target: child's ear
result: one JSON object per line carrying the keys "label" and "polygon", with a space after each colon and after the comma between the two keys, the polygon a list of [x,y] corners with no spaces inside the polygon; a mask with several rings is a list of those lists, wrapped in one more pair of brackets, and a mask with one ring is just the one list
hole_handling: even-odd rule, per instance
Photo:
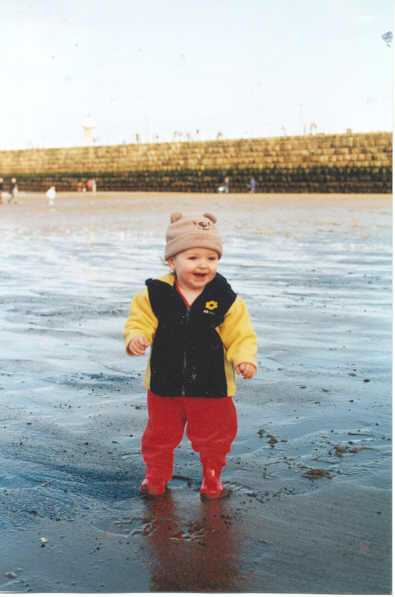
{"label": "child's ear", "polygon": [[174,273],[175,271],[175,261],[174,257],[170,257],[167,261],[168,266],[170,270]]}

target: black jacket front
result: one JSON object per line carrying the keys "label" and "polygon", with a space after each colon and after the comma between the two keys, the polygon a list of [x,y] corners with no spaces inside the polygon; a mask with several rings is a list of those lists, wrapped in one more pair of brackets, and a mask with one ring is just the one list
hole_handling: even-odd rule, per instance
{"label": "black jacket front", "polygon": [[215,328],[222,323],[227,312],[235,300],[236,295],[224,277],[218,274],[207,286],[189,308],[174,286],[158,280],[150,279],[146,281],[151,307],[158,320],[158,326],[152,343],[150,363],[151,375],[150,387],[155,394],[172,397],[180,396],[220,398],[227,395],[227,387],[224,364],[224,348],[220,337]]}

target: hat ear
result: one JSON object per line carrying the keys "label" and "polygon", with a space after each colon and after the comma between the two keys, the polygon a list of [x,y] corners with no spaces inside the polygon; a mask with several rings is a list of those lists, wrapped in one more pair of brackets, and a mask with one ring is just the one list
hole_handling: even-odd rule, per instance
{"label": "hat ear", "polygon": [[179,212],[175,212],[170,215],[170,222],[173,223],[174,223],[181,219],[184,216]]}
{"label": "hat ear", "polygon": [[215,224],[217,221],[217,220],[216,216],[211,213],[204,213],[203,216],[210,220],[211,220],[211,222]]}

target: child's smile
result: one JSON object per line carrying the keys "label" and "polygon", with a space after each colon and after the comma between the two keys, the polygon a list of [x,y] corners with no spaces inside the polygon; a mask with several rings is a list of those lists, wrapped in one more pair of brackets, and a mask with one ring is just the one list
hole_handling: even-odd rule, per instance
{"label": "child's smile", "polygon": [[196,278],[202,280],[206,279],[206,278],[208,274],[206,273],[201,273],[197,272],[193,274]]}

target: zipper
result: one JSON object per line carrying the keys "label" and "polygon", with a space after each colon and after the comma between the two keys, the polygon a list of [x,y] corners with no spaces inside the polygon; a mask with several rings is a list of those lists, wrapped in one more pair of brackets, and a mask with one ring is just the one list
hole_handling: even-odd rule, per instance
{"label": "zipper", "polygon": [[[187,365],[187,361],[186,344],[184,344],[183,363],[183,384],[184,382],[186,373]],[[186,305],[185,322],[185,327],[186,329],[189,325],[190,311],[190,307]],[[186,396],[186,390],[185,385],[182,385],[182,396]]]}

